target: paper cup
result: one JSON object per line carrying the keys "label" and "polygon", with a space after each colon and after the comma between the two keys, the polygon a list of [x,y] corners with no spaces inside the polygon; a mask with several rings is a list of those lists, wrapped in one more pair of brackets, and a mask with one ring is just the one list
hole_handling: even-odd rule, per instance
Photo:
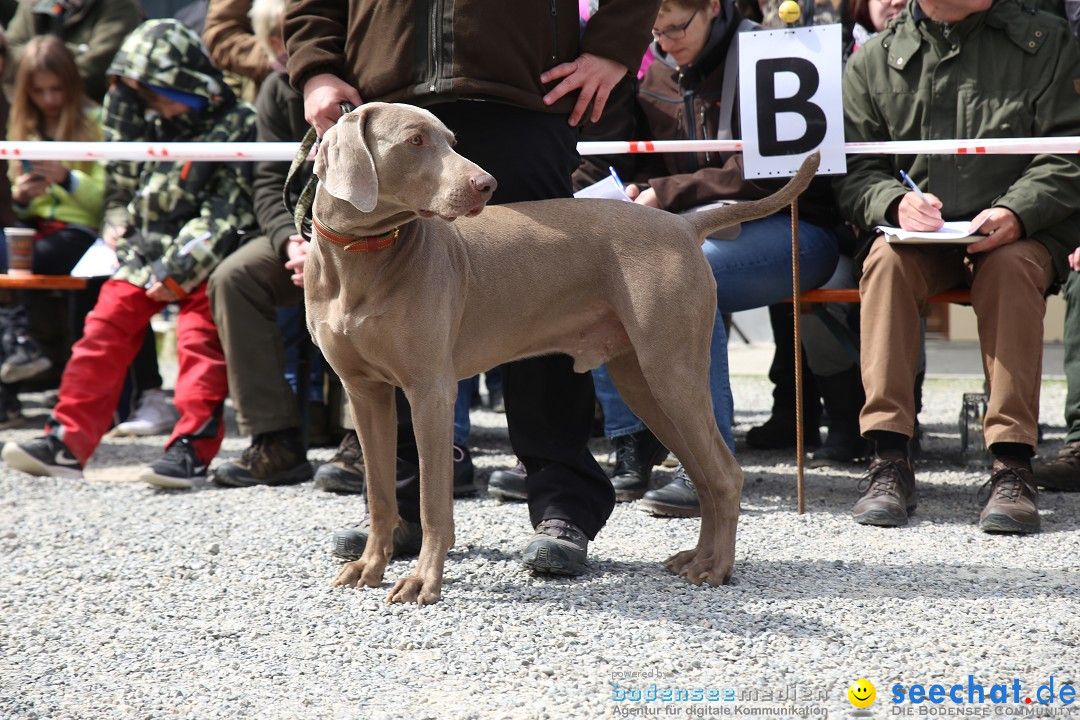
{"label": "paper cup", "polygon": [[8,227],[3,229],[6,237],[9,275],[32,275],[33,257],[33,247],[36,230],[28,228]]}

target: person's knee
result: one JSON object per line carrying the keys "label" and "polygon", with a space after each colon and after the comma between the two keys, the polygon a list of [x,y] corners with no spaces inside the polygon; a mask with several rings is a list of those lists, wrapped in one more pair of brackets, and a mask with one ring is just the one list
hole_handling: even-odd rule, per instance
{"label": "person's knee", "polygon": [[1053,266],[1049,252],[1041,243],[1033,240],[1022,240],[997,247],[977,260],[973,292],[978,285],[987,283],[994,287],[1012,287],[1025,286],[1031,288],[1041,294],[1046,291],[1053,279]]}

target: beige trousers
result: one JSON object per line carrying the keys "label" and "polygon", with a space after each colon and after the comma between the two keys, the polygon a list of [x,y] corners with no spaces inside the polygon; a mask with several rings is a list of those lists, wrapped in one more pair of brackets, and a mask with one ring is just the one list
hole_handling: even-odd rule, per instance
{"label": "beige trousers", "polygon": [[918,363],[920,317],[929,296],[958,287],[969,287],[977,320],[985,376],[990,390],[984,429],[986,443],[1011,442],[1036,446],[1041,374],[1045,294],[1055,275],[1048,250],[1035,240],[1025,239],[967,258],[963,246],[890,245],[880,236],[869,251],[860,283],[861,305],[861,362],[866,401],[859,420],[863,435],[877,429],[912,436],[914,432],[914,380]]}

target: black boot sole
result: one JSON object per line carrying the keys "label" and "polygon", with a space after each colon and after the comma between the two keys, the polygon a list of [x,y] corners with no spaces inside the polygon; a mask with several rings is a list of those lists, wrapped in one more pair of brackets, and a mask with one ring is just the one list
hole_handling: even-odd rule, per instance
{"label": "black boot sole", "polygon": [[700,517],[701,513],[700,506],[694,506],[676,505],[650,500],[642,500],[637,506],[639,510],[656,516],[669,517],[678,517],[687,518]]}

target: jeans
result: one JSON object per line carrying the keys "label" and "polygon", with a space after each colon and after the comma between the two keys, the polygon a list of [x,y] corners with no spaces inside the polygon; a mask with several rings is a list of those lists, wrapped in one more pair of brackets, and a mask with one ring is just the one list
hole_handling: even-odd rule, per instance
{"label": "jeans", "polygon": [[[792,297],[791,222],[788,214],[780,214],[742,224],[739,234],[735,239],[706,239],[701,246],[717,284],[717,316],[711,340],[710,390],[717,424],[730,449],[735,450],[732,431],[733,405],[728,372],[727,339],[719,315],[769,305]],[[828,280],[836,266],[839,255],[837,238],[832,231],[804,221],[799,221],[800,287],[805,290],[818,287]],[[630,410],[619,396],[605,367],[593,371],[596,394],[604,413],[606,436],[615,437],[635,433],[646,427]]]}

